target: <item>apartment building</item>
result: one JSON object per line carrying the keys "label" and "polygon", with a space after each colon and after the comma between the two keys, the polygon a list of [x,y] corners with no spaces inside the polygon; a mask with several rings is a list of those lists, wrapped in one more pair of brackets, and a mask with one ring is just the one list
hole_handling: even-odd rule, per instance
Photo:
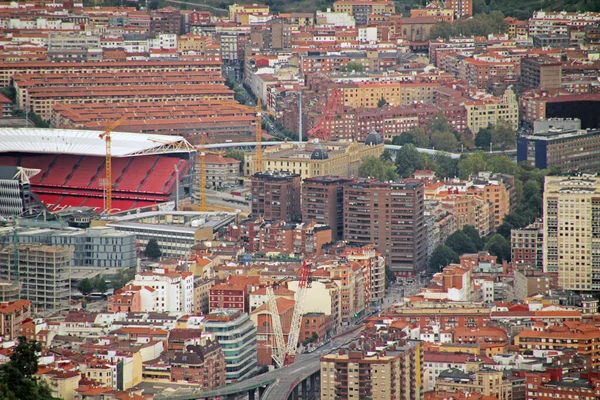
{"label": "apartment building", "polygon": [[437,82],[384,82],[358,83],[348,84],[341,87],[343,94],[344,105],[348,107],[359,108],[377,108],[379,101],[383,98],[390,106],[409,105],[420,102],[432,104],[435,90],[441,85]]}
{"label": "apartment building", "polygon": [[517,161],[524,161],[537,168],[545,168],[558,167],[563,172],[585,172],[596,173],[600,167],[600,129],[572,129],[556,127],[546,131],[520,136],[517,140]]}
{"label": "apartment building", "polygon": [[558,273],[558,284],[560,288],[581,291],[595,291],[600,290],[600,259],[596,254],[596,248],[600,246],[600,178],[588,176],[574,177],[545,177],[543,217],[544,225],[544,232],[543,263],[545,272]]}
{"label": "apartment building", "polygon": [[46,74],[54,74],[77,73],[92,75],[98,72],[126,72],[141,73],[148,71],[164,72],[175,71],[215,71],[220,73],[221,69],[221,60],[210,61],[202,60],[151,60],[147,61],[132,61],[122,62],[118,61],[94,62],[23,62],[19,63],[7,62],[0,62],[0,86],[9,86],[11,81],[12,77],[18,74],[31,74],[35,73]]}
{"label": "apartment building", "polygon": [[[315,277],[311,283],[310,287],[308,287],[304,303],[304,312],[309,313],[321,313],[331,318],[332,327],[339,327],[341,319],[341,308],[340,304],[341,300],[341,295],[339,287],[331,280],[327,277]],[[287,288],[297,294],[299,281],[293,280],[288,282]]]}
{"label": "apartment building", "polygon": [[473,14],[473,4],[472,0],[446,0],[442,2],[446,8],[454,10],[455,19],[462,19],[471,17]]}
{"label": "apartment building", "polygon": [[[108,121],[112,121],[113,116],[122,114],[122,109],[127,109],[127,119],[119,126],[119,130],[128,132],[184,136],[192,144],[199,145],[201,141],[200,131],[204,133],[206,143],[233,141],[238,142],[253,141],[255,136],[256,111],[252,108],[239,104],[205,100],[201,102],[187,100],[183,101],[153,102],[133,102],[66,104],[55,105],[52,109],[52,126],[59,128],[75,128],[95,130],[104,130]],[[207,155],[207,181],[216,184],[233,184],[238,174],[231,164],[232,160],[226,158],[226,163],[220,162],[219,156]],[[225,170],[232,173],[223,176]]]}
{"label": "apartment building", "polygon": [[541,267],[532,267],[524,266],[522,267],[517,267],[514,272],[514,297],[518,300],[522,301],[527,297],[535,295],[545,295],[550,293],[552,279],[550,275],[544,273]]}
{"label": "apartment building", "polygon": [[344,177],[357,176],[359,167],[363,160],[369,156],[378,157],[383,153],[384,147],[383,143],[366,145],[361,143],[337,142],[315,144],[313,143],[288,143],[277,146],[271,146],[263,151],[263,162],[260,168],[256,167],[255,153],[246,153],[244,163],[244,176],[251,176],[260,170],[285,171],[300,175],[301,179],[330,175]]}
{"label": "apartment building", "polygon": [[331,228],[331,233],[332,241],[337,241],[343,239],[343,200],[344,186],[353,180],[349,178],[328,176],[321,176],[304,179],[302,187],[302,220],[326,224]]}
{"label": "apartment building", "polygon": [[216,339],[219,343],[227,344],[227,347],[223,349],[226,367],[225,378],[226,383],[233,383],[247,378],[255,371],[257,363],[257,330],[247,314],[237,310],[219,309],[211,312],[205,317],[204,328],[205,332],[214,334]]}
{"label": "apartment building", "polygon": [[543,266],[543,223],[541,220],[537,220],[524,228],[511,230],[511,262],[519,262],[540,268],[544,267]]}
{"label": "apartment building", "polygon": [[[216,155],[205,155],[206,180],[207,186],[213,190],[229,186],[233,186],[239,184],[240,168],[241,161],[228,157],[223,157]],[[198,156],[198,161],[201,159]]]}
{"label": "apartment building", "polygon": [[385,274],[385,261],[380,252],[375,249],[375,246],[371,245],[360,248],[354,247],[347,247],[339,256],[350,262],[355,262],[361,265],[365,266],[365,302],[375,305],[382,301],[385,296],[386,277]]}
{"label": "apartment building", "polygon": [[371,0],[340,0],[335,2],[334,3],[334,11],[337,13],[346,13],[354,18],[357,25],[367,25],[368,21],[369,15],[374,14],[395,14],[395,6],[392,1],[382,0],[373,1]]}
{"label": "apartment building", "polygon": [[522,89],[537,88],[544,90],[553,89],[560,89],[562,80],[562,64],[559,59],[547,56],[541,56],[537,57],[525,57],[521,59],[520,68],[520,85]]}
{"label": "apartment building", "polygon": [[456,327],[482,327],[487,325],[490,320],[490,312],[488,308],[477,308],[476,305],[471,306],[465,305],[456,305],[449,303],[442,305],[438,303],[431,303],[433,306],[416,306],[408,308],[402,307],[395,307],[393,315],[396,320],[410,324],[416,324],[423,328],[434,322],[440,325],[440,329],[452,329]]}
{"label": "apartment building", "polygon": [[180,312],[188,314],[192,313],[193,309],[194,292],[193,275],[188,272],[182,272],[172,271],[161,268],[158,268],[151,271],[137,273],[133,281],[129,282],[134,286],[149,287],[156,291],[157,293],[152,311],[163,312]]}
{"label": "apartment building", "polygon": [[[21,298],[29,300],[37,309],[56,310],[69,307],[69,299],[71,287],[70,281],[71,277],[71,263],[73,250],[65,247],[34,244],[19,244],[16,251],[13,245],[0,248],[0,278],[11,282],[18,281],[21,286]],[[15,265],[18,265],[18,275],[15,270]]]}
{"label": "apartment building", "polygon": [[177,382],[197,384],[206,390],[214,389],[225,385],[225,360],[222,349],[218,342],[208,340],[204,345],[196,345],[186,346],[183,351],[176,351],[170,361],[171,366],[170,379],[173,382]]}
{"label": "apartment building", "polygon": [[252,213],[256,216],[261,216],[268,220],[276,220],[291,221],[300,219],[301,215],[300,203],[301,191],[301,180],[299,174],[290,172],[289,170],[268,170],[264,172],[258,172],[253,175],[251,183],[252,207]]}
{"label": "apartment building", "polygon": [[600,363],[600,330],[593,325],[580,323],[566,323],[562,325],[551,325],[544,328],[538,328],[523,330],[514,338],[514,344],[517,346],[520,353],[529,351],[542,349],[551,351],[556,349],[562,351],[570,349],[580,355],[590,357],[592,368],[597,368]]}
{"label": "apartment building", "polygon": [[335,327],[332,326],[332,317],[324,314],[325,313],[307,313],[302,316],[300,327],[300,332],[299,341],[302,342],[306,340],[316,338],[318,342],[322,342],[328,337]]}
{"label": "apartment building", "polygon": [[481,361],[479,370],[473,371],[468,369],[466,373],[456,369],[452,369],[444,371],[437,377],[434,390],[442,392],[458,392],[460,391],[472,393],[480,393],[485,396],[492,396],[499,400],[509,400],[513,399],[513,386],[511,381],[503,377],[503,372],[488,367],[484,367]]}
{"label": "apartment building", "polygon": [[375,400],[387,400],[391,399],[412,400],[422,399],[423,359],[422,348],[420,342],[406,341],[395,341],[391,340],[386,343],[381,340],[366,338],[360,341],[349,344],[347,348],[340,349],[336,354],[328,354],[320,358],[321,368],[321,400],[333,400],[343,398],[369,398]]}
{"label": "apartment building", "polygon": [[519,105],[514,91],[510,88],[506,90],[501,98],[493,97],[488,97],[480,99],[464,101],[464,105],[467,111],[467,126],[473,132],[479,132],[480,129],[485,128],[490,124],[495,125],[502,121],[508,122],[515,131],[518,127],[519,117]]}
{"label": "apartment building", "polygon": [[3,337],[9,340],[13,340],[25,334],[23,327],[23,322],[31,317],[31,300],[15,300],[17,301],[3,302],[0,303],[0,331]]}
{"label": "apartment building", "polygon": [[397,277],[409,278],[414,276],[425,268],[426,258],[426,228],[424,220],[424,191],[423,184],[419,181],[406,180],[401,182],[388,182],[384,183],[369,179],[361,178],[347,184],[344,190],[344,239],[351,245],[363,246],[373,244],[382,255],[391,269]]}

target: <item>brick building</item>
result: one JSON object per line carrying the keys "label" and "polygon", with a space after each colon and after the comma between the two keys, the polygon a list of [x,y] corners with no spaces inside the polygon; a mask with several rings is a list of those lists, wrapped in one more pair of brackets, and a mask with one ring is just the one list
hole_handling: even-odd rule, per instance
{"label": "brick building", "polygon": [[287,221],[298,220],[301,216],[300,204],[301,190],[300,174],[292,173],[288,171],[267,171],[255,173],[252,177],[251,187],[252,201],[252,213],[256,216],[262,216],[267,220],[282,220]]}
{"label": "brick building", "polygon": [[538,88],[543,90],[552,89],[560,89],[562,77],[562,63],[556,58],[545,56],[541,56],[539,57],[526,57],[521,59],[520,72],[520,84],[522,89],[533,89]]}
{"label": "brick building", "polygon": [[387,264],[398,277],[411,277],[417,274],[425,268],[426,258],[426,229],[424,219],[424,190],[422,182],[407,180],[400,182],[384,183],[369,179],[361,178],[347,184],[344,190],[344,239],[352,245],[364,246],[373,243],[385,259]]}
{"label": "brick building", "polygon": [[309,221],[326,224],[331,228],[332,241],[342,240],[343,236],[344,225],[343,222],[343,200],[344,186],[353,179],[349,178],[328,176],[320,176],[304,179],[302,187],[302,220],[306,222]]}

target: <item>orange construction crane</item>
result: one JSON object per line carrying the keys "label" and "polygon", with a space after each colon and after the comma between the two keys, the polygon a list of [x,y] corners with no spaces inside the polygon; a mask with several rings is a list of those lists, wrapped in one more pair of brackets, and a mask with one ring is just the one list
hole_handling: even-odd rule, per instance
{"label": "orange construction crane", "polygon": [[112,167],[111,163],[112,157],[112,145],[111,132],[124,122],[127,118],[125,115],[118,120],[109,125],[103,133],[99,135],[100,139],[104,139],[106,144],[105,178],[106,180],[105,184],[106,192],[106,208],[104,211],[108,214],[110,214],[112,207],[112,190],[113,186],[112,175]]}
{"label": "orange construction crane", "polygon": [[342,90],[334,88],[329,97],[325,109],[316,125],[312,129],[308,131],[308,137],[312,139],[318,139],[324,141],[328,141],[331,139],[333,128],[333,124],[337,116],[343,120],[344,103]]}

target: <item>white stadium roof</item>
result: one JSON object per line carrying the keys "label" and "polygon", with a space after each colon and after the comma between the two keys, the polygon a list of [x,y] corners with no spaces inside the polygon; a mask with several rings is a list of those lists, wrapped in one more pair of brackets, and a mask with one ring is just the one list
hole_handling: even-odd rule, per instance
{"label": "white stadium roof", "polygon": [[[106,149],[104,140],[99,137],[102,131],[42,128],[0,128],[0,153],[15,152],[49,154],[63,154],[97,156],[105,156]],[[160,135],[135,133],[112,132],[112,157],[121,157],[148,154],[155,154],[194,151],[194,147],[181,136]]]}

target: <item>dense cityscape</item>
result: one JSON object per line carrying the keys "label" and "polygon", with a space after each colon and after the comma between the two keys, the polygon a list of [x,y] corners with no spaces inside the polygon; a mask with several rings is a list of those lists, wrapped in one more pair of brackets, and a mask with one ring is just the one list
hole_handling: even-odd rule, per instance
{"label": "dense cityscape", "polygon": [[600,399],[600,87],[600,4],[594,0],[551,2],[476,0],[358,0],[239,3],[196,0],[64,0],[28,0],[0,4],[0,400],[148,400],[152,399],[271,400],[491,400]]}

